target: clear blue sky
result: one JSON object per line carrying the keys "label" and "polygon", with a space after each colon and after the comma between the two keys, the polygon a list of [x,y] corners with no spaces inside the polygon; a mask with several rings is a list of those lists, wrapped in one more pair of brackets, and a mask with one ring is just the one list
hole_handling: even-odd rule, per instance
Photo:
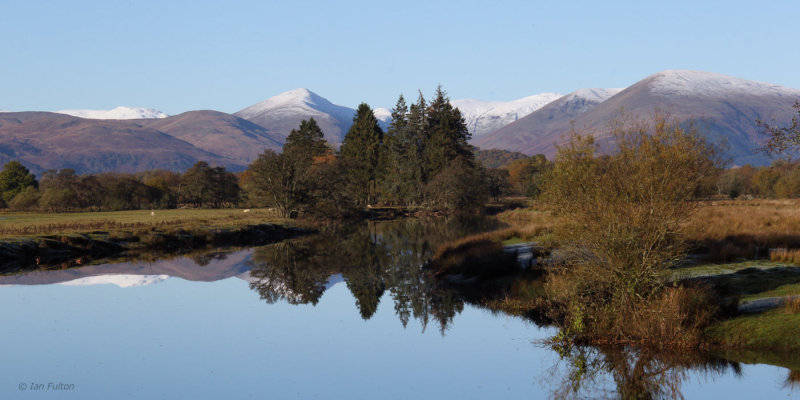
{"label": "clear blue sky", "polygon": [[391,107],[400,93],[413,98],[419,88],[427,95],[440,83],[452,98],[509,100],[543,92],[566,93],[583,87],[624,87],[658,71],[669,69],[697,69],[800,88],[800,54],[798,44],[800,1],[596,1],[396,1],[392,2],[340,1],[79,1],[3,0],[0,5],[0,110],[109,109],[119,105],[153,107],[172,114],[199,108],[233,112],[286,90],[304,86],[335,103],[353,107],[364,100],[374,107]]}

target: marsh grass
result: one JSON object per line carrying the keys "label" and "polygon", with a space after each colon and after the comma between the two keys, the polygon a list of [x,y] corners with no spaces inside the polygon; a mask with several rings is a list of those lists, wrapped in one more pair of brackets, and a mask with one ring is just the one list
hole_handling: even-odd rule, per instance
{"label": "marsh grass", "polygon": [[770,252],[770,261],[793,263],[791,264],[800,265],[800,250],[796,249],[777,249]]}
{"label": "marsh grass", "polygon": [[800,296],[787,296],[785,300],[785,309],[787,313],[792,314],[796,314],[800,313]]}
{"label": "marsh grass", "polygon": [[702,201],[695,214],[687,223],[687,239],[708,254],[710,261],[727,262],[739,259],[750,259],[769,256],[769,249],[780,248],[800,248],[800,199],[772,200],[759,200]]}

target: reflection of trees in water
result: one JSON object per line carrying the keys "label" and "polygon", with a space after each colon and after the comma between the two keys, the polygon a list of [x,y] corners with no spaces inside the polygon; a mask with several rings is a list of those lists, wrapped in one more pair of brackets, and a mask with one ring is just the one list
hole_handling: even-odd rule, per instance
{"label": "reflection of trees in water", "polygon": [[262,298],[269,303],[285,300],[292,304],[316,304],[325,290],[331,271],[326,264],[319,262],[322,257],[313,249],[321,243],[310,241],[288,240],[257,249],[253,254],[251,261],[254,265],[250,272],[252,280],[250,284],[251,289],[258,291]]}
{"label": "reflection of trees in water", "polygon": [[[689,372],[710,375],[720,375],[730,370],[737,375],[741,375],[741,367],[738,363],[710,356],[700,352],[654,352],[639,348],[610,346],[604,347],[574,346],[565,346],[558,344],[553,346],[565,363],[558,366],[564,369],[554,368],[552,372],[560,383],[551,395],[555,398],[580,398],[593,397],[637,399],[683,398],[680,391],[682,383],[689,377]],[[602,388],[604,382],[613,382],[615,388],[613,392],[604,392]]]}
{"label": "reflection of trees in water", "polygon": [[[424,330],[431,320],[437,322],[443,334],[456,315],[464,309],[465,294],[437,285],[424,268],[440,245],[471,233],[491,228],[485,220],[450,219],[412,219],[384,222],[372,222],[328,228],[316,235],[285,241],[256,249],[251,259],[251,288],[270,304],[283,299],[292,304],[316,304],[328,286],[331,277],[340,273],[356,300],[355,305],[362,318],[369,319],[374,315],[384,294],[388,291],[396,314],[405,328],[412,317],[419,320]],[[741,374],[739,364],[699,353],[684,352],[676,354],[655,353],[640,349],[615,347],[553,346],[565,361],[552,369],[554,379],[548,379],[548,386],[556,385],[551,396],[559,398],[610,397],[621,398],[680,398],[681,385],[691,373],[721,374],[729,370]],[[787,379],[787,386],[796,387],[799,378],[796,372]],[[610,391],[602,392],[603,383],[610,386]]]}
{"label": "reflection of trees in water", "polygon": [[394,309],[404,327],[412,316],[420,321],[425,329],[430,318],[438,322],[443,332],[455,315],[463,310],[463,302],[455,292],[440,288],[430,279],[423,268],[436,250],[442,243],[476,232],[497,227],[497,221],[483,218],[437,218],[433,219],[407,219],[398,221],[374,222],[338,226],[325,229],[317,235],[286,241],[256,249],[252,257],[251,288],[259,292],[262,298],[271,303],[283,299],[293,304],[316,304],[326,289],[329,278],[336,273],[341,274],[355,299],[361,317],[368,320],[376,311],[383,294],[388,290],[394,302]]}

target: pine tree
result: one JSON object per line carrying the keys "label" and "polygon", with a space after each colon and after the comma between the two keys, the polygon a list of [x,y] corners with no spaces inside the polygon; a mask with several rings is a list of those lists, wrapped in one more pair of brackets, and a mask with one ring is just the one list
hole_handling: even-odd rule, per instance
{"label": "pine tree", "polygon": [[409,109],[407,133],[409,144],[408,163],[411,173],[409,182],[412,186],[408,203],[413,204],[422,200],[422,188],[428,178],[427,174],[428,169],[425,163],[424,153],[429,139],[429,133],[427,127],[427,104],[421,91],[420,90],[417,102],[411,105]]}
{"label": "pine tree", "polygon": [[458,158],[463,158],[468,165],[474,166],[474,155],[468,141],[471,137],[464,119],[459,110],[451,105],[445,91],[439,86],[436,90],[435,97],[428,108],[426,118],[426,126],[428,131],[425,152],[426,165],[428,169],[428,177],[431,178],[445,168],[449,163]]}
{"label": "pine tree", "polygon": [[283,147],[283,153],[294,153],[290,155],[296,156],[307,157],[310,163],[314,158],[328,154],[330,150],[324,138],[323,132],[313,117],[308,120],[302,120],[298,129],[293,129],[287,137],[286,142]]}
{"label": "pine tree", "polygon": [[387,166],[385,184],[385,191],[390,200],[403,204],[409,204],[414,183],[416,166],[413,164],[414,156],[417,147],[409,125],[408,115],[409,111],[402,93],[392,111],[392,121],[386,134],[384,142],[387,155]]}
{"label": "pine tree", "polygon": [[376,200],[377,194],[378,181],[381,177],[380,165],[382,158],[381,154],[383,138],[383,133],[372,110],[366,103],[361,103],[358,108],[352,124],[343,141],[340,151],[340,158],[346,167],[351,184],[349,185],[354,194],[354,198],[364,205],[370,204]]}

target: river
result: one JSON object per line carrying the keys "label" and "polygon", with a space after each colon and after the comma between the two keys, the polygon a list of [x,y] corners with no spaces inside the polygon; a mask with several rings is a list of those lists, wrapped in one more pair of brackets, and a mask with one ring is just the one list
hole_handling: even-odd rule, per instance
{"label": "river", "polygon": [[448,219],[370,222],[262,247],[227,252],[222,250],[157,261],[117,261],[105,264],[0,277],[0,340],[6,344],[0,364],[0,399],[163,399],[192,398],[326,399],[421,398],[498,399],[572,397],[671,397],[679,394],[687,398],[800,398],[796,371],[764,364],[745,364],[705,354],[648,355],[634,349],[552,348],[545,342],[557,332],[524,319],[491,312],[434,283],[422,268],[442,242],[495,226],[495,221]]}

